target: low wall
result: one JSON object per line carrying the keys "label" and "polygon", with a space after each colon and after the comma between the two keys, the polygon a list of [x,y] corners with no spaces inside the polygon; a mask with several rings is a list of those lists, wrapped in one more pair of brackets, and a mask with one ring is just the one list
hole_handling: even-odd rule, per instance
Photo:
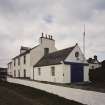
{"label": "low wall", "polygon": [[67,99],[74,100],[81,103],[91,105],[105,105],[105,93],[96,92],[92,91],[88,91],[84,90],[71,88],[67,87],[58,86],[54,85],[41,83],[33,81],[24,80],[11,78],[6,79],[8,80],[8,82],[16,83],[28,86],[42,90],[46,91],[47,92],[52,93],[65,98]]}

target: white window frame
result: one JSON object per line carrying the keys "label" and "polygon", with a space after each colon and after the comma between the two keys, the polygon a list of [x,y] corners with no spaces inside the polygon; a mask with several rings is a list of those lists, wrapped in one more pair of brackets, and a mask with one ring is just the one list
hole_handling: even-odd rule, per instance
{"label": "white window frame", "polygon": [[41,74],[41,68],[38,68],[38,76],[42,75]]}
{"label": "white window frame", "polygon": [[51,68],[51,76],[55,76],[55,67],[53,65]]}

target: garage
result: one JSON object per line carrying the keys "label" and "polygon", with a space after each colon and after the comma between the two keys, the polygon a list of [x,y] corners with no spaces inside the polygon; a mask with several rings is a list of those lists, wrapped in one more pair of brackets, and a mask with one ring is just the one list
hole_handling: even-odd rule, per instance
{"label": "garage", "polygon": [[84,76],[83,65],[82,64],[74,63],[75,64],[71,64],[71,82],[83,82],[84,80]]}

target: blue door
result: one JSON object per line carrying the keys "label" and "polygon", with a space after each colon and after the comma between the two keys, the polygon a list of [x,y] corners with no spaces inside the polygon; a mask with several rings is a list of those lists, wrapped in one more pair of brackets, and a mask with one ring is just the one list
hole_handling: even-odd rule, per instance
{"label": "blue door", "polygon": [[83,82],[83,77],[84,79],[83,75],[84,77],[83,66],[82,64],[71,64],[71,82]]}

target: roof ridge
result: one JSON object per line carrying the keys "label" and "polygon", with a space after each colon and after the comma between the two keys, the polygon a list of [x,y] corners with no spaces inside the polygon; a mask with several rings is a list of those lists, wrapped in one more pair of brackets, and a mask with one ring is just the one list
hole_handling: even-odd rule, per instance
{"label": "roof ridge", "polygon": [[46,66],[50,65],[61,64],[61,61],[65,60],[65,58],[71,53],[69,52],[73,52],[71,51],[76,47],[77,43],[75,46],[70,47],[56,51],[48,54],[42,57],[34,66],[35,67]]}
{"label": "roof ridge", "polygon": [[49,53],[48,55],[58,52],[65,50],[72,48],[73,48],[77,45],[73,45],[75,46],[69,47],[62,49]]}

